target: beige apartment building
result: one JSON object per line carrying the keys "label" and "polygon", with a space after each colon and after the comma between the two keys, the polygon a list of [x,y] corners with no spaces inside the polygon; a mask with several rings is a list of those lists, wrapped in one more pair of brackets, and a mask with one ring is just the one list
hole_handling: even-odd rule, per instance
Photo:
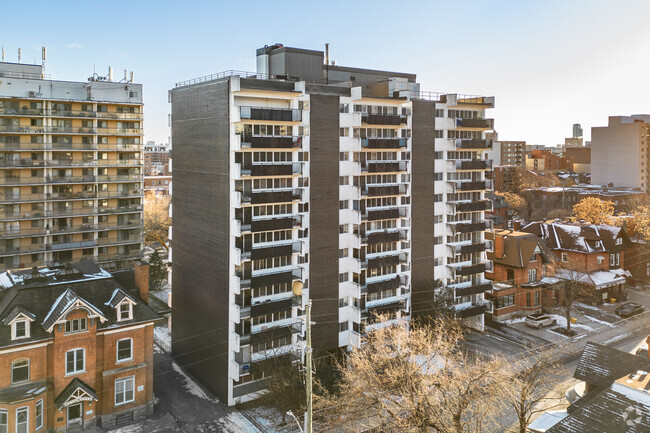
{"label": "beige apartment building", "polygon": [[606,185],[612,183],[616,186],[621,187],[639,188],[644,191],[650,191],[650,184],[648,179],[649,149],[650,115],[634,115],[630,116],[610,116],[607,127],[593,127],[591,143],[591,162],[592,184]]}
{"label": "beige apartment building", "polygon": [[102,267],[111,269],[129,266],[140,253],[143,244],[142,203],[143,198],[142,149],[142,86],[126,79],[115,83],[111,77],[92,76],[87,82],[54,81],[45,76],[43,66],[0,62],[0,270],[37,266],[55,262],[75,262],[85,258],[98,262]]}

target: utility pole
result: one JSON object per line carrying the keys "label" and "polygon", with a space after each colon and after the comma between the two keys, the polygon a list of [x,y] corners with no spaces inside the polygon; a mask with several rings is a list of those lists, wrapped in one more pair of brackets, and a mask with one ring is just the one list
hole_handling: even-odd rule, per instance
{"label": "utility pole", "polygon": [[312,356],[311,323],[311,300],[309,300],[305,308],[306,322],[306,351],[305,355],[306,359],[306,381],[305,385],[306,391],[306,405],[305,422],[304,433],[313,433],[312,418],[312,403],[313,399],[312,392]]}

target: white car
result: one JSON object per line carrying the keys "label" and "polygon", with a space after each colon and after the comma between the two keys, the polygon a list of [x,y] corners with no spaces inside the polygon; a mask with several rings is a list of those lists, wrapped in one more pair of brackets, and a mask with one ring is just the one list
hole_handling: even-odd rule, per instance
{"label": "white car", "polygon": [[530,315],[525,318],[525,324],[530,327],[538,329],[542,329],[545,326],[551,326],[556,325],[557,322],[556,319],[544,314],[539,313]]}

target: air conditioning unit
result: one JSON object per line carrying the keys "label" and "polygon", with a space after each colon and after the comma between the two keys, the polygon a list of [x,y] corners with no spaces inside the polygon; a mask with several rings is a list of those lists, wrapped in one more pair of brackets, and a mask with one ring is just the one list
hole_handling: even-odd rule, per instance
{"label": "air conditioning unit", "polygon": [[36,97],[36,92],[34,91],[29,91],[29,97]]}

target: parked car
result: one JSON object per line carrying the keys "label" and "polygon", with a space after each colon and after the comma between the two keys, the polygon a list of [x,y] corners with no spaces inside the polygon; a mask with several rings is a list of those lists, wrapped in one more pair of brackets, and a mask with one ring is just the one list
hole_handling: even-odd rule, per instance
{"label": "parked car", "polygon": [[649,357],[648,356],[648,347],[646,346],[641,346],[636,350],[635,355],[644,357],[645,358]]}
{"label": "parked car", "polygon": [[546,326],[551,326],[556,325],[557,322],[555,318],[550,317],[550,316],[539,313],[533,314],[526,317],[525,322],[526,325],[533,328],[540,329]]}
{"label": "parked car", "polygon": [[619,307],[615,310],[616,314],[624,318],[630,317],[641,313],[644,311],[644,307],[642,305],[630,302],[628,302]]}

